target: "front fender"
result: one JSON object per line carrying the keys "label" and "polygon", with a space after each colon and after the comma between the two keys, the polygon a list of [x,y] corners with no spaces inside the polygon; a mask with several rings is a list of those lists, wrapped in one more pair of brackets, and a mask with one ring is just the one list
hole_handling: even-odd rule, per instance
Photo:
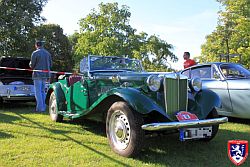
{"label": "front fender", "polygon": [[49,104],[49,99],[52,92],[54,91],[56,98],[57,103],[58,111],[65,111],[67,108],[66,104],[66,100],[65,95],[60,83],[58,82],[51,84],[49,88],[48,92],[46,96],[46,104]]}
{"label": "front fender", "polygon": [[221,101],[218,95],[214,92],[210,90],[206,89],[205,89],[200,92],[194,95],[193,98],[189,98],[189,102],[188,106],[189,110],[193,111],[193,113],[197,114],[200,120],[201,119],[205,119],[212,110],[214,108],[221,107]]}
{"label": "front fender", "polygon": [[165,110],[160,106],[152,99],[142,93],[140,90],[131,88],[116,88],[118,89],[114,89],[107,93],[110,95],[115,95],[121,97],[125,101],[136,111],[142,114],[147,114],[153,111],[157,111],[161,113],[163,115],[167,117]]}

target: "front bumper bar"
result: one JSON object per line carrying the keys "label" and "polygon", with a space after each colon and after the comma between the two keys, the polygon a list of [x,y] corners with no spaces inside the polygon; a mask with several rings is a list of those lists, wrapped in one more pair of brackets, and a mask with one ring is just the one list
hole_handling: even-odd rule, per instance
{"label": "front bumper bar", "polygon": [[175,129],[185,128],[196,127],[201,127],[215,125],[224,123],[228,122],[228,118],[227,117],[224,117],[220,118],[209,119],[201,120],[194,120],[190,121],[176,122],[172,122],[154,123],[142,125],[142,129],[150,131],[168,130]]}

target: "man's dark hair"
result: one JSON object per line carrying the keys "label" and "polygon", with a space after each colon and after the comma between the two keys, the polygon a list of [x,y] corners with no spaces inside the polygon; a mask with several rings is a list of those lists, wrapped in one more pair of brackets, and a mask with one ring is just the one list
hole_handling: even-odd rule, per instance
{"label": "man's dark hair", "polygon": [[188,52],[184,52],[184,54],[187,54],[190,58],[190,53]]}
{"label": "man's dark hair", "polygon": [[44,45],[44,41],[38,40],[36,40],[35,44],[37,45],[35,46],[42,47]]}
{"label": "man's dark hair", "polygon": [[188,56],[189,59],[190,57],[190,53],[188,52],[184,52],[184,54]]}

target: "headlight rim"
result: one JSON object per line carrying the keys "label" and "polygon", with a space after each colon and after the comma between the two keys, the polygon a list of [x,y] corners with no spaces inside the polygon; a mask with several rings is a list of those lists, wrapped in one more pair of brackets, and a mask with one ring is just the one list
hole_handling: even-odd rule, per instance
{"label": "headlight rim", "polygon": [[189,87],[192,91],[197,92],[201,91],[202,89],[202,82],[200,78],[199,77],[195,77],[191,79],[189,83]]}
{"label": "headlight rim", "polygon": [[[150,91],[156,92],[160,90],[162,86],[162,79],[163,81],[162,77],[160,77],[157,75],[151,75],[149,76],[148,76],[146,81],[147,85],[147,87],[148,87]],[[157,83],[158,83],[158,85],[154,84]],[[154,79],[154,83],[153,81]]]}

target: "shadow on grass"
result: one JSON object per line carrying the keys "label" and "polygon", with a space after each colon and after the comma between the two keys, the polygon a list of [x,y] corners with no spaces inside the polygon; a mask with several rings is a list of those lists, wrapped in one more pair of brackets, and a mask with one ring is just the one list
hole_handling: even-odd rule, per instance
{"label": "shadow on grass", "polygon": [[[227,153],[227,144],[228,140],[240,139],[243,140],[250,140],[250,133],[245,133],[235,132],[227,130],[220,130],[216,137],[212,141],[208,142],[196,141],[188,141],[182,142],[178,140],[178,134],[173,134],[173,135],[153,137],[149,138],[146,142],[147,148],[145,148],[137,159],[143,162],[157,165],[172,166],[184,167],[193,166],[204,166],[208,167],[221,166],[234,166],[232,162],[229,159]],[[250,158],[248,158],[245,163],[240,166],[250,166]]]}
{"label": "shadow on grass", "polygon": [[7,123],[11,123],[15,121],[20,120],[20,117],[7,114],[5,113],[8,112],[23,114],[30,114],[32,112],[32,108],[34,108],[35,104],[30,102],[26,103],[20,103],[22,102],[16,103],[11,103],[7,102],[9,103],[2,103],[0,106],[0,122]]}
{"label": "shadow on grass", "polygon": [[244,119],[238,118],[228,117],[229,121],[230,122],[239,123],[243,124],[250,125],[250,119]]}
{"label": "shadow on grass", "polygon": [[[180,142],[178,138],[178,134],[167,135],[163,136],[149,137],[144,141],[146,146],[139,155],[134,159],[153,166],[155,165],[168,166],[188,167],[191,166],[204,166],[208,167],[217,166],[234,166],[227,156],[227,144],[228,140],[240,139],[243,140],[250,140],[250,133],[244,133],[221,129],[220,129],[216,137],[212,141],[208,142],[192,141]],[[10,122],[16,119],[20,118],[24,119],[28,121],[33,125],[31,126],[47,130],[49,132],[63,136],[67,140],[74,142],[80,146],[90,150],[96,154],[106,158],[115,163],[114,165],[130,166],[127,164],[108,155],[100,150],[97,150],[93,147],[88,146],[86,142],[71,137],[67,134],[69,131],[60,130],[48,128],[42,124],[25,117],[25,112],[20,113],[14,109],[13,111],[18,117],[13,116],[12,118],[9,118]],[[105,124],[95,122],[86,120],[78,120],[74,121],[64,121],[64,123],[68,123],[80,125],[84,130],[89,131],[97,135],[105,136]],[[249,156],[245,163],[242,164],[243,167],[250,166],[250,160]],[[238,122],[236,118],[236,123],[242,123],[242,121]],[[249,125],[248,119],[245,124]],[[63,139],[52,138],[58,140],[65,140]],[[8,133],[4,134],[8,138]]]}
{"label": "shadow on grass", "polygon": [[[179,141],[179,137],[178,134],[165,135],[161,135],[152,137],[147,137],[145,141],[146,146],[138,156],[136,159],[148,164],[168,166],[188,167],[189,166],[204,166],[208,167],[221,166],[234,166],[232,162],[229,159],[227,153],[227,144],[228,140],[240,139],[243,140],[250,140],[250,133],[243,133],[227,130],[219,130],[218,134],[213,140],[209,142],[195,141],[187,141],[183,142]],[[87,120],[80,120],[79,122],[75,121],[69,121],[69,123],[82,125],[84,130],[87,130],[98,135],[105,136],[105,124]],[[247,161],[240,166],[250,166],[250,162],[248,158]],[[242,120],[234,120],[240,123],[242,123]]]}
{"label": "shadow on grass", "polygon": [[0,139],[11,138],[15,137],[14,136],[10,134],[2,132],[0,132]]}
{"label": "shadow on grass", "polygon": [[105,137],[106,135],[106,131],[105,124],[100,122],[93,121],[81,118],[78,119],[65,121],[64,122],[64,123],[68,123],[72,124],[79,125],[81,126],[83,130],[88,131],[92,133],[94,133],[100,136],[101,136]]}
{"label": "shadow on grass", "polygon": [[[179,137],[178,134],[165,135],[161,135],[152,137],[147,137],[145,140],[145,147],[142,151],[135,159],[143,162],[144,163],[155,165],[170,166],[186,167],[201,166],[211,167],[218,166],[235,166],[229,159],[227,153],[227,144],[228,140],[240,139],[243,140],[250,140],[250,133],[244,133],[221,129],[213,140],[209,142],[195,141],[187,141],[183,142],[179,141]],[[80,120],[74,121],[66,121],[65,123],[77,124],[82,126],[83,130],[89,131],[97,135],[106,136],[105,131],[105,124],[87,120]],[[250,160],[248,159],[240,166],[250,166]],[[241,123],[242,123],[242,120],[237,120]]]}
{"label": "shadow on grass", "polygon": [[17,120],[20,120],[20,117],[10,115],[2,113],[1,111],[0,114],[0,123],[11,123]]}
{"label": "shadow on grass", "polygon": [[6,111],[15,113],[17,112],[21,114],[29,114],[33,112],[33,109],[35,109],[35,105],[37,105],[33,102],[5,102],[7,103],[2,103],[0,106],[0,113],[1,111],[8,112]]}
{"label": "shadow on grass", "polygon": [[68,131],[57,130],[53,130],[46,127],[34,121],[33,121],[30,119],[18,113],[16,113],[17,115],[23,119],[24,119],[32,123],[33,124],[34,124],[38,127],[42,129],[44,129],[52,133],[59,134],[63,136],[67,139],[83,147],[92,151],[97,154],[106,158],[112,161],[117,164],[124,166],[131,166],[129,165],[124,163],[124,162],[117,160],[114,158],[104,153],[99,150],[95,150],[97,149],[91,147],[87,145],[83,142],[78,140],[71,137],[66,134]]}

